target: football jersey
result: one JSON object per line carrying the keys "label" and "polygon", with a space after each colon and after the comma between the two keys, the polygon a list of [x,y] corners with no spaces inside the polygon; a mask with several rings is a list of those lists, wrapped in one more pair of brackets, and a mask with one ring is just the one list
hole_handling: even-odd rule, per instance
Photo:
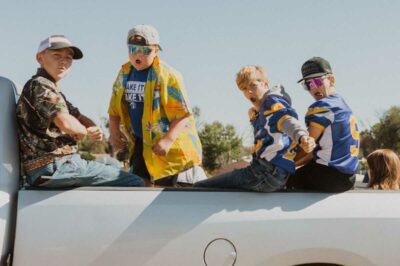
{"label": "football jersey", "polygon": [[332,167],[345,174],[353,174],[357,172],[358,168],[359,135],[359,131],[357,123],[352,111],[340,95],[336,94],[332,94],[313,103],[309,108],[305,118],[307,126],[313,126],[324,130],[321,136],[317,141],[317,146],[313,153],[314,159],[317,163]]}
{"label": "football jersey", "polygon": [[289,136],[281,131],[282,122],[291,117],[298,118],[297,114],[287,101],[282,97],[274,95],[270,95],[264,100],[257,118],[252,122],[254,130],[254,151],[255,155],[268,161],[284,169],[290,173],[294,173],[295,169],[294,163],[294,159],[296,155],[296,142],[292,141]]}

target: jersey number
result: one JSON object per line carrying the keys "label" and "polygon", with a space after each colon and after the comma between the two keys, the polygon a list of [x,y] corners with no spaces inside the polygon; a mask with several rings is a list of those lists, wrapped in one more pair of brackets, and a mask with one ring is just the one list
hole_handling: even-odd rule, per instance
{"label": "jersey number", "polygon": [[358,130],[358,128],[356,122],[356,118],[353,116],[350,117],[350,122],[351,134],[353,138],[357,143],[356,145],[350,145],[350,150],[351,156],[358,156],[359,150],[358,145],[359,147],[360,133]]}

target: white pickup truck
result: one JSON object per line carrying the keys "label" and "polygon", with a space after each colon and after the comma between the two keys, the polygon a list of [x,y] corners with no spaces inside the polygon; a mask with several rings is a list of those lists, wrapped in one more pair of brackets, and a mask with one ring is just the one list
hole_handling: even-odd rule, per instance
{"label": "white pickup truck", "polygon": [[1,265],[27,266],[46,265],[72,266],[79,265],[103,266],[116,265],[138,265],[175,266],[202,265],[279,266],[301,265],[400,266],[400,192],[388,191],[355,190],[339,194],[292,192],[283,192],[266,194],[251,192],[183,189],[129,188],[105,188],[91,187],[67,190],[36,190],[20,187],[20,172],[15,114],[15,98],[16,86],[10,80],[0,77],[0,235]]}

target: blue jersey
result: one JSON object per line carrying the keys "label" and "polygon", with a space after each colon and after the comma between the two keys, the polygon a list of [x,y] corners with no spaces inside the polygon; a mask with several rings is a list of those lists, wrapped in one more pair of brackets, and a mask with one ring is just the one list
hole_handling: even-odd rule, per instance
{"label": "blue jersey", "polygon": [[283,97],[272,95],[265,98],[260,110],[258,117],[253,121],[254,133],[254,151],[257,156],[266,160],[284,169],[290,173],[294,173],[295,169],[294,163],[294,159],[296,155],[296,142],[292,141],[289,136],[281,131],[281,123],[290,117],[298,118],[297,113]]}
{"label": "blue jersey", "polygon": [[314,160],[320,164],[332,167],[345,174],[353,174],[357,172],[358,168],[359,130],[354,116],[351,110],[339,94],[334,94],[317,101],[309,107],[305,120],[308,127],[311,125],[325,130],[317,141],[317,147],[314,151]]}
{"label": "blue jersey", "polygon": [[142,138],[142,121],[144,102],[144,91],[148,73],[149,69],[138,71],[133,67],[131,67],[131,71],[128,77],[125,89],[125,98],[128,104],[128,109],[129,115],[131,120],[132,128],[136,137]]}

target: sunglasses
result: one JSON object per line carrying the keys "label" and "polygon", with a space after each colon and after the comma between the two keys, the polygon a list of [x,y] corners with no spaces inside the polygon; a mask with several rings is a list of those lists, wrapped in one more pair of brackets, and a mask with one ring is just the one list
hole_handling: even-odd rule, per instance
{"label": "sunglasses", "polygon": [[318,77],[305,80],[301,82],[301,84],[306,91],[309,91],[311,89],[311,85],[312,86],[316,88],[317,88],[323,85],[324,83],[324,79],[328,76],[320,76],[322,77]]}
{"label": "sunglasses", "polygon": [[150,53],[155,49],[147,46],[134,45],[128,44],[128,49],[129,53],[134,55],[140,52],[141,53],[146,56],[150,54]]}

